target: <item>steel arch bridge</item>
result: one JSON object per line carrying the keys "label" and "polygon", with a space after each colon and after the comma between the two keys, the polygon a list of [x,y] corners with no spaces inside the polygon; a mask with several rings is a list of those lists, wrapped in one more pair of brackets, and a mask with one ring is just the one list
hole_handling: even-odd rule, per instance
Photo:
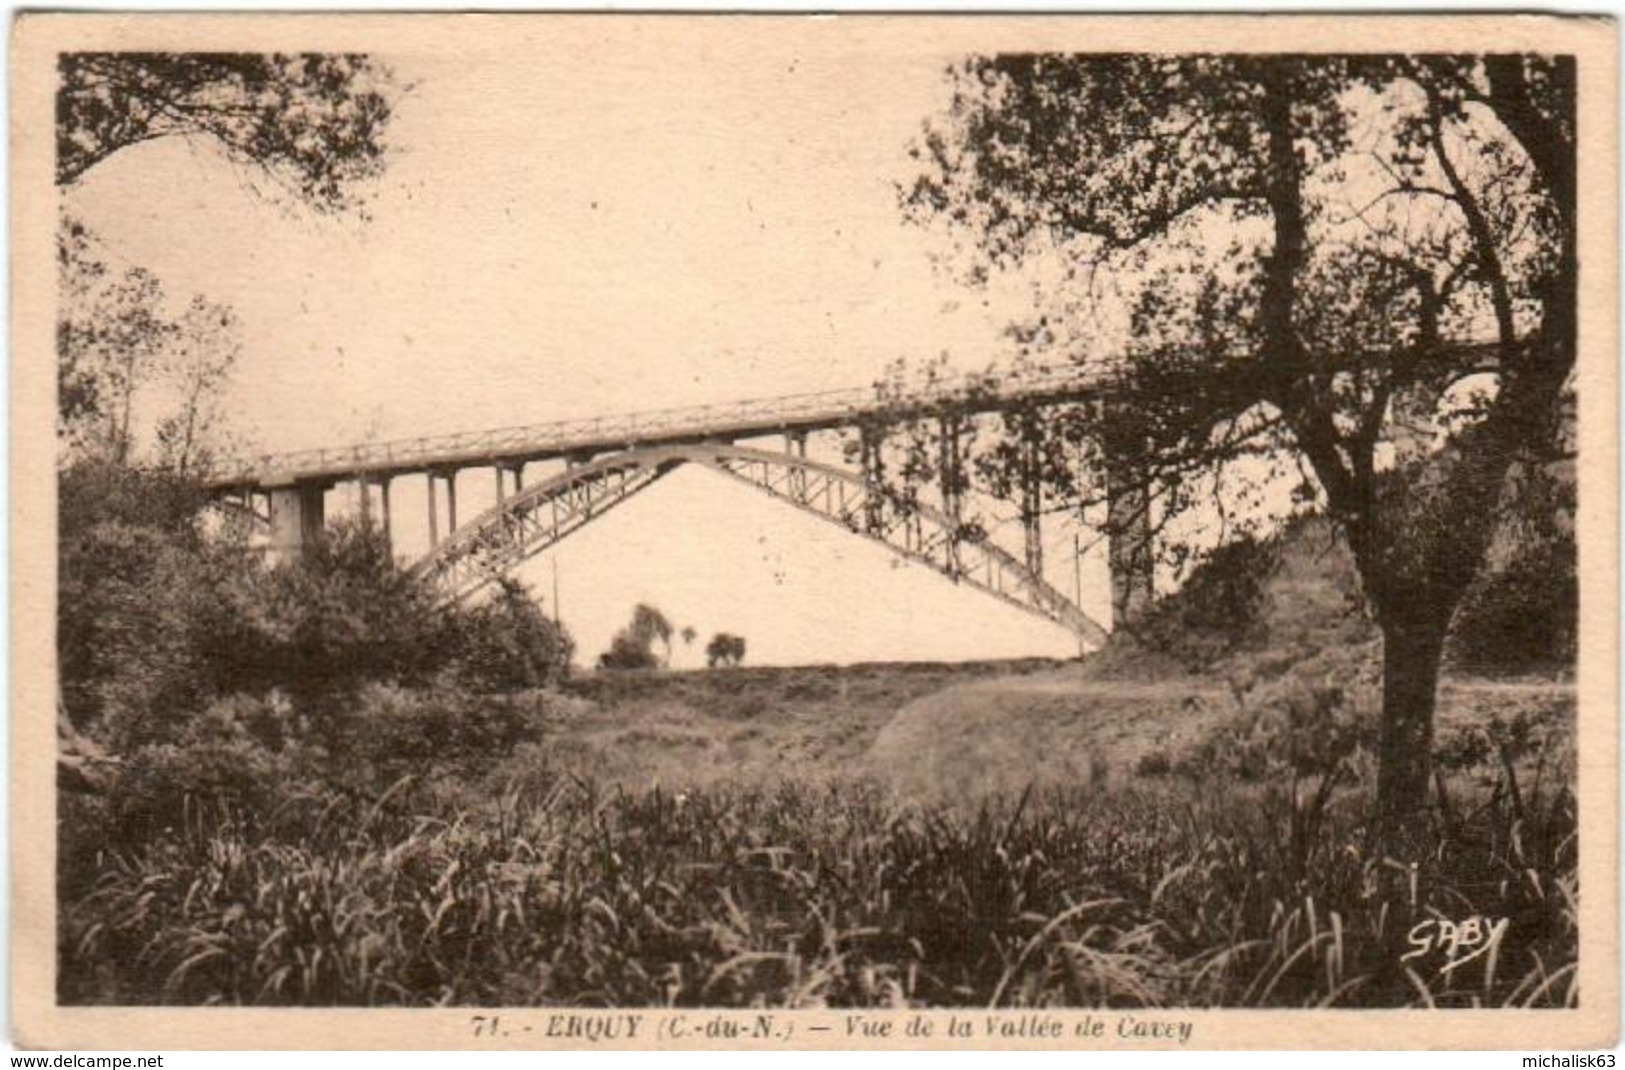
{"label": "steel arch bridge", "polygon": [[583,463],[510,497],[475,517],[432,550],[413,570],[432,580],[450,598],[468,597],[685,464],[702,467],[754,488],[846,530],[881,543],[895,553],[1022,610],[1068,628],[1090,643],[1104,642],[1107,630],[1018,558],[984,538],[969,539],[943,511],[923,502],[905,510],[881,497],[864,477],[803,456],[722,443],[634,448]]}
{"label": "steel arch bridge", "polygon": [[[428,551],[412,566],[452,599],[467,598],[685,464],[709,469],[885,546],[895,553],[1099,644],[1104,627],[1044,579],[1041,521],[1044,492],[1036,474],[1025,476],[1019,491],[1026,553],[1013,554],[962,522],[966,457],[957,444],[970,419],[1020,406],[1109,403],[1111,385],[1097,370],[1059,366],[1027,368],[995,379],[985,375],[943,380],[903,394],[883,395],[879,388],[831,391],[430,436],[358,445],[224,459],[206,477],[212,493],[236,520],[268,532],[268,552],[280,559],[295,558],[324,536],[327,493],[342,484],[353,485],[364,519],[379,517],[386,537],[391,535],[391,486],[408,477],[426,478]],[[1112,477],[1113,459],[1106,459],[1112,623],[1120,623],[1139,613],[1152,599],[1149,500],[1145,485]],[[888,436],[907,422],[941,423],[938,493],[904,506],[889,495],[881,471]],[[457,507],[459,478],[479,469],[495,472],[495,505],[460,525]],[[857,433],[855,471],[808,458],[809,436]],[[770,439],[782,441],[782,450],[752,445]],[[527,487],[526,473],[542,477]]]}

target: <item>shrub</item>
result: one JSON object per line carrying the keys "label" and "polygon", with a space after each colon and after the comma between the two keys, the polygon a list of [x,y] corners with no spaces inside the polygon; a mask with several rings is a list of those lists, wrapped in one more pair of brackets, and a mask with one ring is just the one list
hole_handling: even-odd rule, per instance
{"label": "shrub", "polygon": [[1491,548],[1485,570],[1464,599],[1454,621],[1448,655],[1452,663],[1471,672],[1502,673],[1572,667],[1577,649],[1579,596],[1574,531],[1575,488],[1571,479],[1555,476],[1544,468],[1516,467],[1507,490],[1505,518]]}
{"label": "shrub", "polygon": [[634,609],[632,621],[614,636],[609,650],[600,655],[599,664],[602,668],[629,670],[645,670],[662,666],[666,662],[653,651],[654,642],[662,642],[668,661],[673,627],[660,610],[646,604],[639,604]]}
{"label": "shrub", "polygon": [[377,681],[426,682],[450,660],[451,617],[438,608],[436,595],[428,583],[398,566],[382,533],[368,525],[335,523],[296,560],[240,573],[226,588],[217,627],[210,633],[207,651],[219,691],[265,692],[278,687],[310,703],[346,696],[367,683]]}
{"label": "shrub", "polygon": [[573,640],[564,628],[550,619],[520,582],[505,578],[499,583],[497,595],[489,601],[467,609],[447,611],[457,614],[450,626],[455,653],[451,656],[459,679],[474,689],[489,691],[509,691],[538,688],[558,683],[567,675],[574,648]]}
{"label": "shrub", "polygon": [[57,648],[63,702],[74,724],[122,750],[173,737],[181,722],[205,703],[215,687],[206,649],[219,613],[219,593],[227,578],[254,566],[241,543],[204,540],[198,514],[204,496],[196,483],[181,476],[97,462],[83,462],[60,473]]}
{"label": "shrub", "polygon": [[1247,536],[1214,549],[1177,592],[1161,600],[1132,630],[1135,638],[1155,649],[1175,657],[1194,670],[1204,667],[1226,654],[1261,637],[1265,623],[1261,612],[1268,583],[1280,562],[1280,536],[1263,539]]}
{"label": "shrub", "polygon": [[1180,772],[1202,780],[1234,779],[1247,783],[1337,779],[1360,771],[1352,762],[1359,754],[1372,752],[1375,742],[1375,695],[1368,688],[1335,686],[1309,687],[1291,678],[1251,696],[1241,715],[1213,729],[1176,763]]}
{"label": "shrub", "polygon": [[1173,761],[1165,751],[1159,750],[1144,754],[1137,761],[1135,765],[1135,772],[1137,776],[1146,777],[1156,777],[1165,776],[1172,772],[1174,767]]}
{"label": "shrub", "polygon": [[546,700],[541,694],[505,699],[472,695],[454,679],[438,687],[407,689],[387,684],[372,684],[355,697],[344,716],[342,730],[332,744],[338,774],[363,791],[382,791],[404,776],[456,775],[481,769],[525,743],[537,740],[546,721]]}
{"label": "shrub", "polygon": [[708,667],[714,668],[721,666],[739,666],[745,657],[745,640],[741,637],[725,633],[716,633],[709,642],[706,649]]}

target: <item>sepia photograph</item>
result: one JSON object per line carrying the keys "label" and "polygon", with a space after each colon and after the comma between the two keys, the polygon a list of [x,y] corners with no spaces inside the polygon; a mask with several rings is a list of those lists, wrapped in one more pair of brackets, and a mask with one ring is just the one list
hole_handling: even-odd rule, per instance
{"label": "sepia photograph", "polygon": [[13,817],[20,874],[10,924],[37,1043],[137,1046],[90,1023],[209,1036],[195,1009],[434,1011],[439,1046],[1272,1046],[1264,1020],[1315,1046],[1372,1044],[1361,1011],[1400,1010],[1394,1044],[1474,1045],[1469,1020],[1510,1046],[1610,1044],[1617,1033],[1615,26],[1599,19],[1270,19],[1271,40],[1239,20],[844,16],[21,16],[13,28]]}

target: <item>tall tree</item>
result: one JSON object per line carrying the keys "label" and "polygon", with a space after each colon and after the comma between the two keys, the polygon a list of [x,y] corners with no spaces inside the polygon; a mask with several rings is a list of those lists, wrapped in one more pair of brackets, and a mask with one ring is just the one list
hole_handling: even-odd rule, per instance
{"label": "tall tree", "polygon": [[[120,464],[151,459],[178,473],[196,469],[218,445],[221,432],[220,393],[240,350],[235,315],[227,308],[196,295],[178,317],[168,311],[161,282],[150,272],[135,265],[117,269],[91,233],[72,219],[62,219],[58,235],[58,362],[59,438],[65,459],[93,458]],[[137,440],[150,429],[156,448],[156,458],[138,458]],[[137,412],[144,408],[147,428]]]}
{"label": "tall tree", "polygon": [[[362,211],[364,182],[382,171],[393,75],[365,54],[127,53],[65,53],[59,58],[56,124],[58,186],[71,188],[96,165],[124,148],[163,137],[195,138],[218,146],[248,179],[257,173],[317,212]],[[159,459],[180,469],[196,466],[214,436],[219,395],[238,351],[231,310],[196,297],[178,318],[167,313],[160,281],[141,266],[113,268],[87,227],[64,212],[59,231],[59,295],[58,346],[60,425],[69,456],[90,452],[120,462],[130,459],[136,395],[145,387],[168,387],[173,409],[156,423]]]}
{"label": "tall tree", "polygon": [[136,266],[118,270],[108,264],[87,229],[72,219],[63,218],[58,228],[58,317],[57,324],[59,431],[65,455],[72,457],[92,456],[121,463],[129,456],[130,432],[138,383],[153,375],[176,328],[162,309],[162,286],[152,273]]}
{"label": "tall tree", "polygon": [[[1540,461],[1549,447],[1574,361],[1576,318],[1574,60],[1523,55],[1425,57],[1004,55],[974,58],[952,69],[953,101],[915,148],[922,172],[903,196],[908,215],[970,234],[973,276],[1035,260],[1061,261],[1076,289],[1056,303],[1078,314],[1104,278],[1127,306],[1108,355],[1073,337],[1074,354],[1111,381],[1111,402],[1091,415],[1095,438],[1131,449],[1133,478],[1157,494],[1164,519],[1208,499],[1224,467],[1245,456],[1299,463],[1315,496],[1345,533],[1385,647],[1377,828],[1392,852],[1413,859],[1425,853],[1432,730],[1440,657],[1452,617],[1481,565],[1511,467]],[[1485,386],[1455,410],[1439,400],[1476,375]],[[1424,423],[1416,450],[1402,448],[1417,417]],[[1096,301],[1090,331],[1111,319]]]}

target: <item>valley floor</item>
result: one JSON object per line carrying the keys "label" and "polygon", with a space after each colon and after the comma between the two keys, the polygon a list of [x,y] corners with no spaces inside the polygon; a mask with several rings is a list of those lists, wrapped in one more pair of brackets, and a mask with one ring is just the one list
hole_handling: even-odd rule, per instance
{"label": "valley floor", "polygon": [[[761,784],[781,779],[872,778],[920,801],[973,800],[988,793],[1121,782],[1165,758],[1170,767],[1195,759],[1204,740],[1247,719],[1254,693],[1267,703],[1277,697],[1267,685],[1243,694],[1227,680],[1173,673],[1157,680],[1109,677],[1085,663],[1016,662],[1006,664],[768,668],[601,678],[582,682],[565,701],[548,738],[558,757],[583,775],[635,788],[692,786],[723,782]],[[1498,719],[1509,723],[1518,718],[1567,727],[1575,708],[1572,682],[1532,675],[1514,679],[1449,678],[1441,685],[1437,733],[1442,741]],[[1370,714],[1375,694],[1352,697]]]}
{"label": "valley floor", "polygon": [[[1115,673],[1110,660],[1077,664],[873,666],[585,676],[560,690],[484,697],[382,688],[358,696],[348,727],[314,750],[268,747],[222,719],[215,738],[130,755],[106,797],[64,793],[59,836],[59,999],[66,1004],[769,1006],[1567,1006],[1577,1001],[1577,878],[1571,743],[1573,690],[1558,680],[1448,681],[1440,720],[1441,848],[1420,885],[1368,847],[1370,688],[1356,677],[1331,686],[1298,670],[1241,681]],[[1415,924],[1468,914],[1507,920],[1504,945],[1471,967],[1402,958]]]}

